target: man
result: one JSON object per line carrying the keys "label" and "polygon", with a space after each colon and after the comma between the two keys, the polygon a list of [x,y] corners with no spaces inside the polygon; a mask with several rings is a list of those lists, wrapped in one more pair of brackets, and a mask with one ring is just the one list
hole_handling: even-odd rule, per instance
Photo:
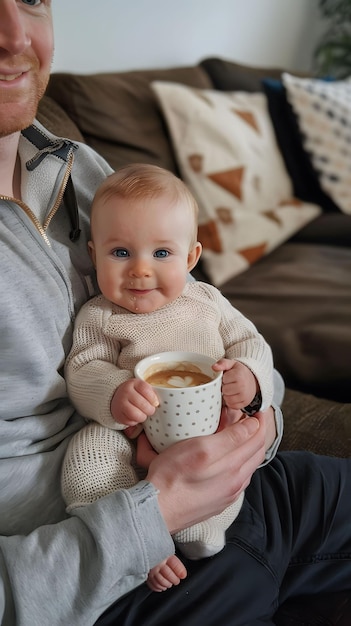
{"label": "man", "polygon": [[[68,442],[83,423],[68,401],[62,370],[71,343],[73,318],[80,307],[97,289],[87,248],[89,207],[96,187],[111,170],[92,150],[54,137],[32,121],[48,80],[53,48],[51,1],[0,0],[0,210],[2,303],[0,313],[1,369],[0,398],[0,618],[2,625],[115,624],[163,624],[173,618],[178,624],[258,624],[272,615],[281,595],[300,591],[303,579],[306,591],[351,587],[349,512],[346,494],[350,489],[350,469],[346,462],[331,461],[324,473],[325,460],[311,462],[309,456],[283,456],[253,475],[260,463],[274,455],[281,432],[276,436],[273,409],[266,418],[260,415],[229,426],[213,436],[177,444],[158,456],[140,438],[140,454],[149,470],[146,479],[128,491],[117,492],[67,516],[60,493],[61,464]],[[228,545],[215,559],[189,564],[189,579],[163,594],[152,594],[143,584],[150,568],[174,552],[171,533],[218,513],[235,500],[247,486],[247,500],[237,521],[228,533]],[[285,575],[292,555],[298,559],[314,536],[320,556],[333,552],[337,565],[319,567],[318,576],[307,568],[297,576]],[[324,487],[326,521],[331,510],[336,523],[320,524],[318,495]],[[310,476],[312,493],[303,501],[303,479]],[[294,485],[294,499],[290,503],[288,485]],[[328,533],[317,532],[317,527],[328,528]],[[274,412],[279,427],[279,409]]]}

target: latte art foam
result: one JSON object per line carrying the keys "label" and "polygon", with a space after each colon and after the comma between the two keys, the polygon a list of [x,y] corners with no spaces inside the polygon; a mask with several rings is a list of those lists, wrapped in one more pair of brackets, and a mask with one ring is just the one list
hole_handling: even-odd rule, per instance
{"label": "latte art foam", "polygon": [[211,381],[211,377],[204,373],[196,366],[192,364],[188,364],[180,363],[182,364],[177,364],[171,368],[160,369],[151,373],[146,372],[145,381],[154,386],[169,388],[184,388],[197,386],[205,384]]}

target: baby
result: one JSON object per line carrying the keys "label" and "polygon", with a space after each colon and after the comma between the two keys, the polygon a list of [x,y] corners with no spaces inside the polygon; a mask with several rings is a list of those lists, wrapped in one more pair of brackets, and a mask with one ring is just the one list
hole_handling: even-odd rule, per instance
{"label": "baby", "polygon": [[[108,177],[97,191],[92,205],[90,249],[101,294],[86,303],[77,316],[72,349],[66,363],[65,372],[69,394],[78,411],[92,421],[71,439],[63,466],[62,487],[67,509],[87,504],[115,490],[129,488],[143,476],[135,455],[135,445],[127,438],[137,436],[147,417],[153,415],[159,399],[151,385],[133,376],[134,367],[141,358],[157,352],[181,350],[205,354],[214,359],[213,370],[223,371],[223,413],[228,422],[240,419],[243,411],[250,414],[268,409],[273,397],[273,367],[271,350],[254,326],[211,285],[189,280],[189,273],[198,262],[202,248],[197,239],[198,208],[194,198],[183,182],[171,173],[155,166],[138,164],[125,167]],[[244,497],[243,493],[238,500],[221,514],[175,534],[174,541],[187,558],[198,559],[214,555],[224,547],[226,530],[239,513]],[[154,591],[163,591],[186,576],[185,566],[177,556],[173,555],[149,572],[148,583]]]}

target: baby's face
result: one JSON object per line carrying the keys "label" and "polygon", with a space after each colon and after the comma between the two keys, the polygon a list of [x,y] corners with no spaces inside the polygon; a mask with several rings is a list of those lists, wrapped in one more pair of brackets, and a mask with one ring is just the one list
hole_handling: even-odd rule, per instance
{"label": "baby's face", "polygon": [[100,289],[107,299],[135,313],[149,313],[164,306],[178,297],[184,289],[188,272],[196,264],[201,248],[199,243],[191,253],[189,251],[193,230],[193,217],[189,207],[181,203],[171,203],[167,197],[149,198],[137,200],[129,200],[118,197],[113,197],[95,209],[92,227],[93,231],[93,257],[97,271],[97,277]]}

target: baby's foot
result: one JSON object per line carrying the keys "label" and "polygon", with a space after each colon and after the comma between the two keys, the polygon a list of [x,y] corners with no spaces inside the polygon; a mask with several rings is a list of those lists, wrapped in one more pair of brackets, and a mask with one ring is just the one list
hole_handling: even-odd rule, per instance
{"label": "baby's foot", "polygon": [[172,555],[150,570],[148,577],[147,584],[152,591],[159,592],[164,591],[170,588],[174,585],[178,585],[182,579],[186,578],[187,574],[187,571],[184,565],[176,555]]}

